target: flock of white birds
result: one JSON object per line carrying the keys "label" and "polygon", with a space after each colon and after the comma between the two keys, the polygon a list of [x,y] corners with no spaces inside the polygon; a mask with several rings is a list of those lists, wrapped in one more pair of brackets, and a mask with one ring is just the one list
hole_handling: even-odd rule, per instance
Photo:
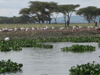
{"label": "flock of white birds", "polygon": [[[14,31],[18,31],[19,30],[23,31],[24,30],[25,31],[34,30],[32,31],[37,30],[45,30],[49,29],[54,30],[56,28],[54,27],[49,28],[48,26],[47,26],[43,28],[39,28],[37,25],[37,28],[31,27],[32,28],[26,27],[17,28],[15,27],[14,29],[10,29],[6,27],[1,29],[0,28],[0,32],[9,31],[9,32]],[[81,31],[83,27],[81,26],[73,26],[72,28],[72,32],[76,31],[77,29]],[[96,30],[100,29],[100,25],[99,27],[92,26],[91,24],[91,26],[87,26],[87,30],[91,30],[92,29]],[[65,29],[66,28],[62,27],[58,29],[60,30],[60,31]],[[67,29],[69,29],[68,26]]]}
{"label": "flock of white birds", "polygon": [[[15,27],[14,29],[10,29],[6,27],[1,29],[0,32],[6,31],[10,31],[8,32],[12,31],[16,31],[21,30],[21,31],[25,30],[23,31],[34,30],[32,31],[37,30],[44,30],[51,29],[47,26],[43,28],[39,28],[37,25],[37,28],[31,27],[33,28],[25,27],[26,28],[23,27],[19,28],[19,29]],[[76,31],[77,29],[81,31],[83,27],[81,26],[74,26],[70,29],[72,29],[72,32]],[[92,29],[96,30],[100,29],[100,26],[96,27],[91,25],[92,26],[87,26],[87,30],[91,30]],[[9,41],[10,39],[11,38],[8,37],[4,38],[3,42],[4,41]],[[66,28],[62,27],[58,29],[60,30],[60,31],[65,29]],[[52,27],[51,30],[54,30],[55,28],[56,27]],[[69,29],[68,26],[67,29]]]}

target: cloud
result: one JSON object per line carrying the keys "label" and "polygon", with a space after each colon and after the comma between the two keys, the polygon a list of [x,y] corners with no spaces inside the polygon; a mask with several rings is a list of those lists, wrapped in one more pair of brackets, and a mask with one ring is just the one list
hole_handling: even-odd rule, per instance
{"label": "cloud", "polygon": [[15,16],[19,16],[19,9],[12,9],[8,8],[10,9],[0,9],[0,16],[5,16],[10,17]]}
{"label": "cloud", "polygon": [[0,2],[0,8],[16,8],[27,7],[28,5],[28,3],[26,2],[18,1],[20,2],[16,1],[15,2],[13,1],[6,1],[4,2]]}
{"label": "cloud", "polygon": [[[0,0],[0,16],[16,16],[20,15],[18,14],[21,9],[23,8],[27,8],[29,6],[29,2],[30,0],[4,0]],[[89,6],[95,6],[99,8],[100,8],[100,3],[99,5],[100,1],[100,0],[49,0],[51,1],[45,0],[32,0],[30,1],[40,1],[44,2],[42,1],[47,2],[55,2],[59,4],[57,5],[66,4],[78,4],[81,6],[78,8],[77,9]]]}

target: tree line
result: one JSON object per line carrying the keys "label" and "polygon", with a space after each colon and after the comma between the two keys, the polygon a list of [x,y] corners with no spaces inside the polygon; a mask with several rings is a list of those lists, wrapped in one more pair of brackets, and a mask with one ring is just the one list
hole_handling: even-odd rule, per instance
{"label": "tree line", "polygon": [[70,23],[70,19],[72,15],[73,11],[74,13],[75,11],[76,15],[81,15],[79,16],[85,17],[83,18],[89,22],[87,23],[95,22],[93,21],[98,20],[100,23],[100,8],[94,7],[95,6],[90,6],[83,8],[81,8],[78,10],[75,9],[81,6],[78,4],[75,5],[71,4],[63,5],[59,5],[55,2],[48,2],[34,1],[30,1],[29,3],[30,5],[26,8],[22,8],[19,12],[19,14],[22,16],[16,17],[17,16],[9,17],[0,17],[0,24],[4,24],[5,23],[7,24],[16,23],[14,24],[19,23],[49,23],[50,25],[52,18],[56,21],[54,22],[57,23],[57,22],[56,20],[59,13],[62,13],[64,18],[64,21],[69,20],[69,24]]}

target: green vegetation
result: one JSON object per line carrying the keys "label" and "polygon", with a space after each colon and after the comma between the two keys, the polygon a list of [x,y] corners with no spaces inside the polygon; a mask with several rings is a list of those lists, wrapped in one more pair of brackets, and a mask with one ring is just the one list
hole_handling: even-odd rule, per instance
{"label": "green vegetation", "polygon": [[[51,28],[52,26],[56,28],[66,27],[65,26],[65,24],[0,24],[0,29],[3,29],[1,28],[6,27],[10,29],[11,27],[12,29],[16,27],[17,28],[26,27],[33,28],[31,27],[37,28],[38,25],[39,28],[43,28],[47,26]],[[88,23],[90,24],[86,23],[77,23],[73,24],[75,23],[70,23],[69,27],[71,28],[73,26],[82,26],[84,28],[85,27],[86,29],[86,27],[91,25],[94,26],[96,25],[93,23]],[[97,24],[100,25],[100,23]]]}
{"label": "green vegetation", "polygon": [[22,47],[36,47],[49,49],[47,48],[53,48],[53,45],[48,45],[35,43],[37,42],[34,40],[12,40],[10,41],[5,42],[1,41],[0,44],[0,51],[7,51],[14,50],[15,51],[22,50]]}
{"label": "green vegetation", "polygon": [[100,64],[94,64],[94,60],[92,64],[90,63],[79,65],[77,65],[77,67],[74,66],[70,68],[72,69],[68,70],[71,72],[70,75],[100,75]]}
{"label": "green vegetation", "polygon": [[85,19],[86,21],[87,19],[88,23],[94,22],[96,18],[97,20],[98,18],[99,24],[100,22],[99,16],[100,14],[100,8],[98,8],[94,6],[87,6],[89,7],[82,8],[77,11],[77,15],[82,15]]}
{"label": "green vegetation", "polygon": [[14,72],[22,70],[21,69],[22,66],[23,68],[23,64],[17,64],[16,62],[12,62],[9,58],[8,61],[3,61],[5,60],[0,61],[0,73],[10,72]]}
{"label": "green vegetation", "polygon": [[65,52],[65,51],[68,52],[66,51],[77,52],[82,52],[91,51],[95,51],[95,47],[87,45],[82,45],[75,44],[75,45],[70,46],[72,47],[64,47],[60,49]]}

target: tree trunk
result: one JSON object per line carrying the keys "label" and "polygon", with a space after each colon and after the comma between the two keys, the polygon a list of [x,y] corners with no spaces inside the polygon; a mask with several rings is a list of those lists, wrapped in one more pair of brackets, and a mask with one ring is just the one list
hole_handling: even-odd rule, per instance
{"label": "tree trunk", "polygon": [[42,23],[44,23],[43,17],[42,19]]}
{"label": "tree trunk", "polygon": [[99,18],[99,24],[100,22],[100,16]]}
{"label": "tree trunk", "polygon": [[65,26],[66,28],[66,15],[64,15]]}
{"label": "tree trunk", "polygon": [[56,18],[54,18],[55,22],[56,25],[57,23]]}
{"label": "tree trunk", "polygon": [[51,24],[50,20],[51,21],[50,19],[50,15],[48,15],[49,19],[49,24]]}
{"label": "tree trunk", "polygon": [[88,20],[88,23],[90,23],[90,20]]}

